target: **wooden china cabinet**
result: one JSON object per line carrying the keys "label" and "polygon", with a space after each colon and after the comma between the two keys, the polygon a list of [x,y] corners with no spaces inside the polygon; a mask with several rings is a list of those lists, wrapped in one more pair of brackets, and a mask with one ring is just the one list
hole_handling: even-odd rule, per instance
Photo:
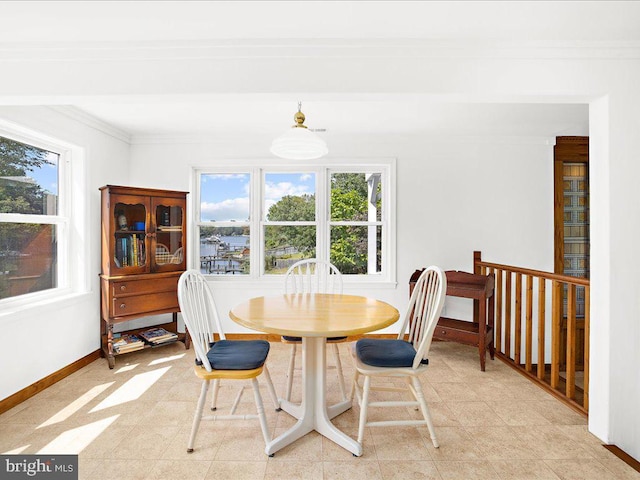
{"label": "wooden china cabinet", "polygon": [[[116,352],[113,346],[113,330],[114,324],[152,315],[172,313],[172,321],[158,326],[177,334],[179,339],[189,348],[189,333],[178,333],[177,328],[177,313],[179,309],[177,294],[177,284],[180,276],[186,269],[186,192],[108,185],[101,188],[102,260],[101,289],[101,354],[106,357],[110,368],[114,368]],[[122,333],[137,333],[145,329],[131,330]]]}

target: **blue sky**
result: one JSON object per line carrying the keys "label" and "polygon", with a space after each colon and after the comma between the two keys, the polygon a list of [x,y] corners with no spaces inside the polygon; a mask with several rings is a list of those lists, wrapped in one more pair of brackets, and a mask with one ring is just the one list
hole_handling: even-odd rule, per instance
{"label": "blue sky", "polygon": [[47,160],[53,164],[46,164],[32,171],[27,172],[27,176],[33,178],[41,187],[43,189],[49,193],[56,195],[58,194],[58,171],[59,155],[51,152],[48,153]]}
{"label": "blue sky", "polygon": [[[231,220],[246,221],[249,216],[250,174],[232,174],[202,175],[201,180],[201,221],[227,221]],[[269,207],[286,195],[315,194],[315,173],[295,173],[281,174],[265,173],[265,213]]]}

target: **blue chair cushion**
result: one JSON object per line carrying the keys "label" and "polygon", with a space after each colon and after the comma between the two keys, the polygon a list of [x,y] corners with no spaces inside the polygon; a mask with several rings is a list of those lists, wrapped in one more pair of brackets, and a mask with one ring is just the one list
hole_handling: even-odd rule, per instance
{"label": "blue chair cushion", "polygon": [[258,368],[264,365],[269,352],[270,346],[268,342],[263,340],[241,341],[220,340],[213,343],[210,349],[207,353],[207,357],[213,369],[220,370],[249,370]]}
{"label": "blue chair cushion", "polygon": [[[285,341],[294,342],[300,342],[302,341],[301,337],[296,337],[283,335],[282,337]],[[327,338],[327,342],[344,340],[348,337],[345,336],[341,337],[331,337]]]}
{"label": "blue chair cushion", "polygon": [[[356,353],[359,360],[368,365],[379,367],[411,367],[415,358],[416,352],[412,344],[403,340],[393,339],[366,339],[361,339],[356,342]],[[422,363],[428,363],[428,360],[422,360]]]}

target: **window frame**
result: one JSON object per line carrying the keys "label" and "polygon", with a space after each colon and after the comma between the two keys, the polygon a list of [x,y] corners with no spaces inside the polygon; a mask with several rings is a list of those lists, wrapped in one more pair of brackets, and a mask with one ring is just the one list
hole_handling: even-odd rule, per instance
{"label": "window frame", "polygon": [[266,222],[264,195],[266,173],[314,173],[316,184],[316,222],[300,221],[299,225],[316,224],[316,258],[329,260],[330,225],[351,224],[369,225],[369,222],[330,221],[330,178],[333,173],[361,173],[380,172],[382,185],[382,203],[381,220],[375,223],[382,225],[382,264],[380,273],[363,275],[344,275],[345,285],[375,285],[392,287],[396,286],[396,164],[396,158],[363,158],[361,159],[324,159],[317,161],[306,162],[269,159],[261,159],[241,161],[235,160],[219,160],[213,165],[192,167],[192,195],[190,199],[193,222],[189,234],[191,255],[188,260],[190,268],[200,269],[199,249],[200,227],[205,223],[201,221],[200,196],[201,175],[246,173],[250,175],[250,254],[251,270],[248,275],[206,275],[210,281],[221,282],[249,282],[256,281],[274,283],[282,282],[282,275],[264,273],[264,225],[290,224],[293,222]]}
{"label": "window frame", "polygon": [[[84,268],[80,263],[74,267],[72,258],[86,258],[86,237],[75,242],[72,238],[73,232],[81,232],[80,225],[84,225],[82,212],[86,212],[86,202],[74,202],[74,197],[80,197],[73,189],[84,188],[84,170],[80,168],[82,154],[79,148],[16,124],[0,119],[0,136],[57,154],[58,158],[58,182],[57,215],[6,213],[0,213],[0,223],[14,223],[48,225],[55,225],[57,241],[56,260],[56,268],[57,278],[55,287],[35,292],[0,299],[0,306],[4,308],[9,307],[15,308],[36,306],[42,302],[59,299],[68,295],[88,291],[87,280],[88,276],[86,262]],[[72,218],[75,214],[79,217],[76,223]]]}

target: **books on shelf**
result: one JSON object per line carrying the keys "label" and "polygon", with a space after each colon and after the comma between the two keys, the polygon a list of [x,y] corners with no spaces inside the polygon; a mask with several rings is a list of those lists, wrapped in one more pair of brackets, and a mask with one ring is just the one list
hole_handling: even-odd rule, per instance
{"label": "books on shelf", "polygon": [[144,234],[124,234],[116,237],[114,261],[117,267],[141,266],[145,265],[146,256],[145,255],[145,245]]}
{"label": "books on shelf", "polygon": [[157,230],[159,231],[168,232],[181,232],[182,230],[182,226],[157,226]]}
{"label": "books on shelf", "polygon": [[177,334],[168,331],[161,327],[155,327],[139,333],[140,337],[141,337],[151,345],[158,345],[171,342],[176,341],[178,338]]}
{"label": "books on shelf", "polygon": [[116,353],[124,353],[141,349],[143,349],[145,344],[143,340],[136,335],[132,334],[126,334],[114,333],[113,336],[113,348]]}

